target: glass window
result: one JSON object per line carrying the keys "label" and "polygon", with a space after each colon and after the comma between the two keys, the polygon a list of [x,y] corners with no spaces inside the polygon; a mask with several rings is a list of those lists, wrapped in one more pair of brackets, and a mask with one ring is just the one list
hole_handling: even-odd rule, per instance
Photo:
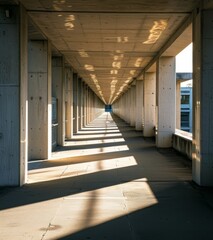
{"label": "glass window", "polygon": [[190,95],[181,95],[181,104],[189,104],[190,99]]}
{"label": "glass window", "polygon": [[181,127],[189,127],[189,112],[181,112]]}

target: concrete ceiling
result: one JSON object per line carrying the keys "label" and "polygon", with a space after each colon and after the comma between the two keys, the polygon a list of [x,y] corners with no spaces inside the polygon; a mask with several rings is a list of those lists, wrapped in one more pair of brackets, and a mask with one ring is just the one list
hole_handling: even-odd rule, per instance
{"label": "concrete ceiling", "polygon": [[[92,0],[88,1],[80,0],[20,0],[27,10],[32,20],[42,32],[45,35],[49,38],[54,46],[65,56],[66,60],[84,80],[105,103],[111,103],[126,90],[128,84],[142,72],[158,54],[184,23],[198,3],[198,0],[136,0]],[[170,47],[164,52],[163,56],[174,56],[178,53],[191,42],[191,30],[189,26],[184,34],[177,40],[175,45],[171,42]]]}

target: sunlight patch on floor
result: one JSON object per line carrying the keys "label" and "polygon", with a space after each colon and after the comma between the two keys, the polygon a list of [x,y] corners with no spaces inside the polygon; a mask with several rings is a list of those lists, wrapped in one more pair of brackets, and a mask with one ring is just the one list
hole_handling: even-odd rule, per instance
{"label": "sunlight patch on floor", "polygon": [[[127,157],[123,157],[104,160],[95,161],[91,161],[79,163],[74,163],[69,165],[50,167],[38,169],[30,170],[29,172],[28,179],[28,183],[44,182],[49,181],[65,178],[79,177],[83,175],[91,174],[106,171],[114,170],[122,168],[125,168],[136,165],[138,164],[133,156],[129,156]],[[50,160],[47,162],[54,162],[54,160]]]}
{"label": "sunlight patch on floor", "polygon": [[122,151],[128,151],[129,149],[127,145],[121,145],[117,146],[104,147],[92,148],[85,148],[74,150],[75,149],[60,151],[52,153],[52,155],[51,159],[67,158],[70,157],[90,155],[99,154],[110,153]]}
{"label": "sunlight patch on floor", "polygon": [[92,140],[78,141],[72,140],[65,142],[65,146],[75,146],[90,145],[97,144],[110,143],[114,143],[125,142],[124,138],[116,138],[112,139],[98,139]]}
{"label": "sunlight patch on floor", "polygon": [[[82,130],[78,131],[78,134],[76,135],[82,134],[82,135],[86,134],[90,135],[91,134],[99,134],[103,133],[101,134],[107,134],[108,136],[108,133],[114,133],[121,132],[117,129],[112,130],[110,129],[105,130],[107,129],[103,130],[97,130],[91,129],[90,131],[86,130]],[[74,136],[75,138],[75,135]]]}
{"label": "sunlight patch on floor", "polygon": [[120,133],[110,133],[106,134],[104,133],[102,134],[94,134],[88,135],[84,134],[86,135],[81,134],[77,135],[74,135],[73,139],[89,139],[87,138],[92,139],[104,138],[113,137],[120,137],[123,135]]}
{"label": "sunlight patch on floor", "polygon": [[[146,182],[140,183],[138,184],[134,182],[128,182],[113,186],[107,187],[99,189],[93,191],[89,191],[68,196],[64,197],[61,207],[53,220],[51,224],[58,226],[62,226],[54,232],[54,236],[58,238],[65,236],[69,236],[85,229],[103,224],[117,219],[128,215],[135,211],[138,211],[154,205],[158,203],[158,201],[152,191],[148,183]],[[47,239],[51,238],[53,232],[49,231],[46,235]]]}

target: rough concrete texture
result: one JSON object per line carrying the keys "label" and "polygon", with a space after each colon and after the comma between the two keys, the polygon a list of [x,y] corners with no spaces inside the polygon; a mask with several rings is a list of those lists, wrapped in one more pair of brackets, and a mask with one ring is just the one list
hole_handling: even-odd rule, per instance
{"label": "rough concrete texture", "polygon": [[213,212],[213,189],[200,188],[191,182],[191,169],[188,161],[171,149],[157,150],[152,139],[144,139],[141,133],[136,131],[120,119],[115,116],[105,113],[78,133],[71,141],[67,141],[65,147],[60,147],[52,154],[52,160],[33,161],[29,163],[29,183],[21,188],[2,189],[0,196],[0,239],[5,240],[26,240],[30,239],[41,240],[60,239],[83,240],[89,239],[94,240],[177,240],[212,240]]}

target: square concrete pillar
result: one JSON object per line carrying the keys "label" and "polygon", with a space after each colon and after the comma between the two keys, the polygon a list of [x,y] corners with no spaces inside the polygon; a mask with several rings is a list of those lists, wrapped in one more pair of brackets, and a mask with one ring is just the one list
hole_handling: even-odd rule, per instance
{"label": "square concrete pillar", "polygon": [[128,124],[129,122],[129,114],[130,116],[129,111],[129,98],[130,100],[129,95],[129,88],[125,94],[125,99],[124,103],[125,107],[124,105],[125,112],[124,119]]}
{"label": "square concrete pillar", "polygon": [[64,146],[65,140],[65,71],[64,58],[62,57],[53,57],[52,60],[52,91],[53,97],[56,97],[57,101],[57,109],[58,123],[57,140],[57,144],[61,146]]}
{"label": "square concrete pillar", "polygon": [[86,113],[85,126],[89,123],[89,88],[87,85],[86,92]]}
{"label": "square concrete pillar", "polygon": [[136,96],[136,89],[135,84],[131,86],[130,91],[130,109],[129,107],[130,111],[130,126],[135,126],[135,112],[136,100],[135,96],[136,98],[135,94]]}
{"label": "square concrete pillar", "polygon": [[28,76],[29,82],[28,87],[29,109],[29,130],[28,134],[29,140],[28,150],[29,154],[29,159],[46,159],[50,158],[51,154],[52,137],[51,136],[52,103],[51,88],[51,47],[48,41],[29,41],[29,62]]}
{"label": "square concrete pillar", "polygon": [[130,86],[126,94],[126,115],[125,113],[126,118],[125,121],[130,124],[131,122],[130,114],[131,104],[131,93]]}
{"label": "square concrete pillar", "polygon": [[213,186],[213,113],[213,63],[213,10],[206,10],[200,9],[194,13],[193,30],[193,70],[194,68],[193,77],[193,139],[192,166],[193,180],[198,184],[202,186]]}
{"label": "square concrete pillar", "polygon": [[78,131],[81,130],[82,126],[81,122],[82,124],[82,79],[80,78],[78,78],[78,89],[77,93],[78,97],[78,102],[77,100],[78,104],[77,104],[78,106]]}
{"label": "square concrete pillar", "polygon": [[87,120],[87,124],[91,123],[90,122],[91,114],[91,95],[90,88],[88,88],[88,111]]}
{"label": "square concrete pillar", "polygon": [[143,135],[146,137],[151,137],[155,136],[155,131],[154,129],[156,125],[156,119],[155,121],[156,113],[155,115],[156,103],[156,74],[155,72],[153,73],[145,73],[144,82],[144,122]]}
{"label": "square concrete pillar", "polygon": [[66,94],[65,99],[66,104],[65,105],[66,108],[65,113],[66,118],[65,121],[66,137],[67,139],[71,139],[73,135],[73,99],[73,72],[71,68],[70,67],[66,67],[65,69],[65,73],[66,83],[65,90]]}
{"label": "square concrete pillar", "polygon": [[[27,19],[27,14],[22,6],[10,6],[2,5],[0,8],[1,15],[0,22],[0,97],[0,186],[18,186],[24,184],[27,178],[28,140],[28,105],[27,92],[28,86],[27,71],[28,39],[27,30],[28,26]],[[10,13],[10,19],[6,15],[6,11]]]}
{"label": "square concrete pillar", "polygon": [[177,129],[181,129],[181,82],[182,81],[178,80],[176,82],[176,127]]}
{"label": "square concrete pillar", "polygon": [[87,124],[87,89],[88,87],[85,83],[84,85],[84,99],[83,97],[84,101],[83,116],[84,114],[83,121],[83,126],[84,128]]}
{"label": "square concrete pillar", "polygon": [[144,88],[143,81],[141,80],[137,80],[136,83],[136,107],[135,116],[136,122],[135,126],[136,130],[141,131],[143,128],[143,97],[144,99],[143,92],[143,86]]}
{"label": "square concrete pillar", "polygon": [[82,104],[81,111],[81,130],[83,128],[84,124],[84,105],[85,91],[85,85],[83,81],[82,80],[82,84],[81,82],[82,87],[81,102],[82,103],[81,106]]}
{"label": "square concrete pillar", "polygon": [[78,77],[77,73],[74,73],[73,76],[73,132],[75,135],[78,131]]}
{"label": "square concrete pillar", "polygon": [[157,119],[156,126],[156,143],[157,147],[163,148],[172,147],[172,136],[175,131],[176,117],[176,82],[175,61],[175,57],[162,57],[158,60],[157,67],[157,89],[156,87],[157,100],[156,115]]}

